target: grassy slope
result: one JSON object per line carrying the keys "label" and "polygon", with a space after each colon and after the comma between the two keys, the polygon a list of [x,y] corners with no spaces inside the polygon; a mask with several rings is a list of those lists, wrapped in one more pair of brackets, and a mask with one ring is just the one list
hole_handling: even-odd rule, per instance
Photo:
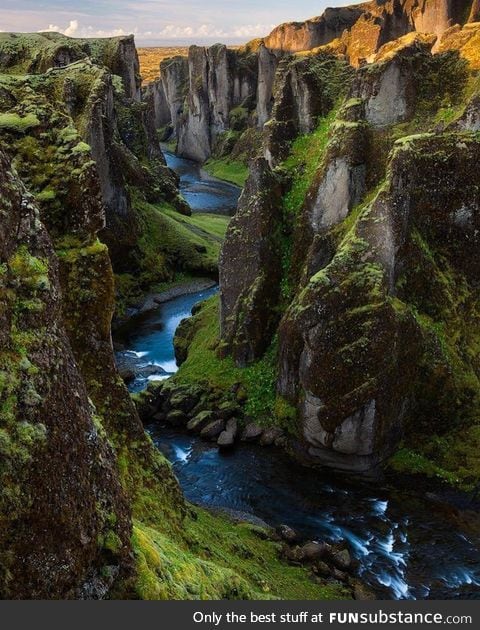
{"label": "grassy slope", "polygon": [[231,160],[226,157],[216,159],[211,159],[202,167],[211,175],[234,184],[240,187],[244,187],[248,174],[248,168],[246,164],[236,160]]}
{"label": "grassy slope", "polygon": [[173,284],[181,283],[193,276],[216,276],[220,249],[229,221],[229,217],[204,213],[195,214],[191,217],[182,216],[168,204],[150,204],[143,201],[136,201],[136,210],[141,218],[142,232],[138,241],[139,255],[144,271],[141,275],[121,274],[116,275],[117,295],[117,313],[122,314],[128,305],[139,300],[145,292],[162,290]]}
{"label": "grassy slope", "polygon": [[134,522],[133,541],[138,571],[135,587],[135,594],[142,599],[267,599],[276,598],[289,600],[304,599],[308,600],[345,599],[350,596],[338,583],[319,584],[312,580],[305,568],[290,566],[279,560],[280,544],[265,540],[263,529],[247,524],[235,524],[226,517],[215,516],[196,507],[183,525],[182,535],[164,534],[158,527],[149,527],[139,521]]}

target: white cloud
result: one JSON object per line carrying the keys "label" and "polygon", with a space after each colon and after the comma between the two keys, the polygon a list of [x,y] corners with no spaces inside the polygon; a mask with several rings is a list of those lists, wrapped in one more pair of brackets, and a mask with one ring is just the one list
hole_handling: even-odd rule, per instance
{"label": "white cloud", "polygon": [[39,32],[58,32],[68,36],[72,37],[76,35],[79,27],[79,23],[78,20],[71,20],[66,28],[63,29],[57,25],[51,24],[45,29],[43,29]]}
{"label": "white cloud", "polygon": [[[270,24],[258,24],[242,25],[235,27],[231,30],[227,30],[209,23],[205,23],[198,26],[182,26],[174,24],[168,24],[157,30],[141,30],[137,27],[132,31],[138,41],[147,40],[193,40],[197,38],[201,40],[216,38],[220,41],[233,38],[246,40],[268,34],[272,29],[274,25]],[[69,21],[68,27],[61,27],[55,24],[51,24],[42,32],[58,32],[71,37],[99,38],[124,36],[130,34],[122,28],[112,29],[81,25],[77,19]]]}
{"label": "white cloud", "polygon": [[273,24],[266,25],[264,24],[257,24],[253,25],[245,25],[239,26],[234,29],[232,34],[233,36],[241,38],[241,37],[250,38],[262,36],[266,36],[273,29],[275,25]]}
{"label": "white cloud", "polygon": [[79,25],[78,20],[71,20],[68,27],[65,29],[64,34],[67,36],[69,36],[73,37],[76,33],[78,31]]}

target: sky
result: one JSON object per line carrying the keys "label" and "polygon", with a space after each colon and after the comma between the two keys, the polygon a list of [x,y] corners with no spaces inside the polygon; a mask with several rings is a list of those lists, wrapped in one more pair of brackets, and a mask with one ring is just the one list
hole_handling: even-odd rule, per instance
{"label": "sky", "polygon": [[299,21],[321,14],[327,6],[343,6],[352,4],[352,0],[237,0],[228,2],[224,0],[179,0],[173,1],[151,0],[42,0],[0,0],[0,31],[30,32],[45,31],[58,31],[73,37],[106,37],[133,33],[139,46],[201,44],[208,44],[219,41],[226,43],[242,43],[259,36],[267,35],[275,25],[288,21]]}

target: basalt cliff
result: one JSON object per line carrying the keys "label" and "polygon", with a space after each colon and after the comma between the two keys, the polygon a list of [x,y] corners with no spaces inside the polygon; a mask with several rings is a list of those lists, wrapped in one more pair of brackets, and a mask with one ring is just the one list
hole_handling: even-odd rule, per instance
{"label": "basalt cliff", "polygon": [[[479,1],[381,0],[327,11],[317,19],[278,27],[271,34],[236,51],[219,44],[162,62],[160,80],[142,89],[133,37],[83,41],[49,33],[0,35],[0,598],[315,599],[364,596],[351,573],[335,581],[335,548],[328,579],[304,569],[305,547],[281,549],[279,536],[264,528],[208,512],[185,501],[170,466],[145,433],[141,420],[171,421],[229,448],[237,438],[282,447],[307,464],[360,474],[377,468],[434,476],[464,489],[473,489],[480,479],[478,253],[480,228],[480,29]],[[111,332],[112,318],[125,316],[144,293],[188,275],[220,277],[220,296],[210,299],[179,327],[175,345],[180,369],[176,377],[131,398],[115,366]],[[223,244],[204,216],[193,217],[162,154],[159,139],[174,140],[179,154],[249,175]]]}
{"label": "basalt cliff", "polygon": [[[274,85],[277,70],[283,59],[293,54],[326,47],[345,58],[354,67],[371,62],[382,46],[410,33],[427,33],[436,36],[435,50],[440,47],[442,39],[450,34],[452,28],[480,21],[480,7],[475,0],[375,0],[353,6],[327,9],[321,16],[303,22],[282,24],[263,39],[254,40],[239,50],[231,50],[220,44],[207,48],[195,46],[190,48],[188,58],[179,57],[161,62],[160,79],[147,87],[155,106],[157,123],[165,135],[177,141],[177,154],[201,161],[225,157],[234,162],[247,162],[259,140],[255,130],[261,130],[271,116],[275,100]],[[296,101],[309,97],[308,78],[305,72],[296,88]],[[304,121],[307,131],[310,121]]]}
{"label": "basalt cliff", "polygon": [[[249,164],[249,173],[236,216],[232,219],[220,257],[220,304],[209,304],[179,330],[177,342],[180,359],[185,361],[177,380],[190,381],[193,370],[206,363],[206,387],[232,387],[234,404],[240,404],[250,434],[283,445],[304,462],[352,472],[367,472],[387,462],[397,470],[425,472],[472,487],[479,481],[475,451],[479,436],[478,283],[479,184],[475,168],[480,152],[479,68],[480,29],[477,2],[426,2],[371,2],[353,7],[327,10],[322,17],[300,24],[283,25],[262,41],[236,54],[256,57],[258,71],[268,59],[271,90],[264,118],[258,116],[260,89],[252,90],[246,133],[261,126],[261,141]],[[189,108],[199,90],[206,96],[213,66],[200,82],[191,73],[188,112],[176,132],[179,139],[201,107]],[[193,49],[189,62],[200,53],[208,59],[209,51]],[[209,330],[210,345],[203,340]]]}

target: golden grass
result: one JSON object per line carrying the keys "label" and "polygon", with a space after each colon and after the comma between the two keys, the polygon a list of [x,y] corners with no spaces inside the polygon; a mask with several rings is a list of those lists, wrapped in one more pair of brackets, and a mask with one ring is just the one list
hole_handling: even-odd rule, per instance
{"label": "golden grass", "polygon": [[162,60],[177,56],[188,56],[188,47],[184,46],[170,46],[168,47],[159,47],[139,48],[138,52],[140,63],[140,70],[144,86],[160,76],[159,66]]}
{"label": "golden grass", "polygon": [[[140,64],[140,71],[143,81],[143,85],[147,85],[160,76],[159,65],[163,60],[177,56],[188,56],[188,46],[169,46],[167,47],[152,47],[138,48],[138,52]],[[242,47],[232,45],[227,48],[234,50],[238,50]]]}

